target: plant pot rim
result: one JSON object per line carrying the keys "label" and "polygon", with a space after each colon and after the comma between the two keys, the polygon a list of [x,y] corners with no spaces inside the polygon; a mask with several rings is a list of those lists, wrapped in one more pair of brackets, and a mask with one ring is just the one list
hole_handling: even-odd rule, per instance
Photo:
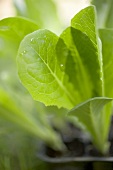
{"label": "plant pot rim", "polygon": [[88,156],[84,157],[86,156],[78,157],[61,157],[57,158],[49,157],[49,156],[45,154],[44,150],[39,150],[41,151],[37,153],[38,158],[40,158],[42,160],[46,162],[55,163],[65,163],[69,162],[67,163],[72,162],[113,162],[113,157],[98,157]]}

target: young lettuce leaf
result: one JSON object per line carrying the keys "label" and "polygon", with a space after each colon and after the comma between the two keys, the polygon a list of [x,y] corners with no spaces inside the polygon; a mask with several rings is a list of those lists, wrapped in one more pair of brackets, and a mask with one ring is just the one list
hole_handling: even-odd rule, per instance
{"label": "young lettuce leaf", "polygon": [[86,129],[90,134],[92,138],[92,140],[95,145],[99,151],[104,154],[107,152],[108,148],[107,138],[104,133],[104,128],[102,127],[106,126],[103,124],[106,123],[102,121],[102,114],[104,114],[104,110],[103,107],[107,104],[113,100],[112,98],[102,97],[97,97],[90,99],[86,101],[85,102],[78,105],[70,111],[69,112],[68,114],[74,116],[76,116],[81,123],[82,121],[82,123]]}
{"label": "young lettuce leaf", "polygon": [[83,68],[83,72],[86,72],[87,74],[87,78],[89,75],[90,82],[95,93],[93,97],[96,96],[102,96],[103,94],[103,87],[102,62],[102,57],[100,49],[99,39],[96,22],[96,10],[94,6],[90,6],[82,10],[72,19],[71,24],[72,27],[76,29],[75,30],[73,29],[71,30],[74,43],[80,56],[81,64]]}
{"label": "young lettuce leaf", "polygon": [[[103,84],[102,65],[102,61],[100,48],[98,40],[98,35],[96,25],[96,12],[94,7],[90,6],[82,10],[77,14],[76,14],[72,20],[71,25],[72,27],[66,29],[61,35],[61,37],[67,46],[70,52],[66,62],[69,63],[73,61],[73,66],[71,69],[73,73],[71,74],[75,74],[73,80],[74,87],[77,88],[81,96],[81,100],[80,102],[92,97],[97,96],[102,96],[103,94]],[[62,59],[59,54],[59,60],[61,60]],[[67,70],[69,70],[68,63],[67,65]],[[70,80],[72,79],[70,73]]]}
{"label": "young lettuce leaf", "polygon": [[[75,28],[71,28],[73,41],[77,38],[76,42],[73,42],[73,49],[76,52],[71,55],[70,51],[72,51],[66,47],[70,46],[63,36],[59,38],[51,32],[46,30],[40,30],[30,34],[24,38],[24,39],[21,43],[19,48],[17,60],[19,73],[20,78],[25,86],[30,92],[35,100],[38,100],[42,102],[47,105],[56,105],[59,107],[64,107],[69,109],[73,107],[77,104],[85,100],[94,96],[102,96],[102,80],[100,59],[98,55],[99,52],[98,47],[97,32],[95,26],[95,10],[93,6],[86,8],[77,14],[72,21],[72,26],[75,27],[74,24],[81,25],[81,29],[85,24],[81,22],[80,18],[84,16],[89,19],[87,25],[89,25],[89,33],[86,28],[80,30],[81,32]],[[90,19],[90,15],[93,15],[92,20]],[[78,37],[75,35],[79,33],[80,36]],[[85,34],[87,30],[87,35]],[[90,30],[94,30],[91,32]],[[83,92],[86,91],[86,93]]]}
{"label": "young lettuce leaf", "polygon": [[69,83],[68,78],[65,73],[61,70],[62,64],[59,64],[57,60],[56,53],[56,46],[58,39],[56,35],[51,32],[47,30],[40,30],[33,33],[32,33],[25,37],[23,41],[21,43],[19,48],[17,60],[18,66],[19,75],[22,82],[32,95],[34,99],[42,102],[46,105],[56,105],[59,107],[64,107],[69,109],[73,107],[75,104],[75,96],[73,96],[77,94],[74,93],[72,85]]}

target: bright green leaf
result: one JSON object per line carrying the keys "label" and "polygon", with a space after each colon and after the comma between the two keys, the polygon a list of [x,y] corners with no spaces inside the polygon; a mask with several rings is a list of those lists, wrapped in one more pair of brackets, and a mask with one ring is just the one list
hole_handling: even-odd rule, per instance
{"label": "bright green leaf", "polygon": [[19,75],[22,82],[25,86],[30,92],[35,100],[38,100],[42,102],[46,105],[56,105],[59,107],[71,108],[76,104],[76,100],[78,93],[73,91],[73,85],[69,83],[68,78],[64,71],[62,69],[63,65],[58,62],[56,54],[56,45],[58,41],[58,37],[56,35],[49,31],[45,30],[39,30],[26,36],[22,42],[21,42],[19,50],[17,59],[18,65]]}
{"label": "bright green leaf", "polygon": [[[86,73],[86,69],[84,68],[83,63],[82,63],[79,55],[78,55],[76,47],[73,41],[71,32],[71,28],[67,28],[61,35],[61,37],[58,42],[57,45],[57,54],[58,62],[63,64],[61,65],[63,66],[62,69],[64,70],[65,74],[67,74],[69,78],[69,82],[71,82],[72,83],[74,87],[74,91],[78,92],[78,97],[76,97],[76,103],[74,104],[77,104],[84,101],[85,100],[93,96],[93,93],[92,86],[88,77]],[[90,60],[87,60],[87,65],[89,61]],[[75,29],[74,32],[75,34]],[[85,94],[84,92],[85,90]]]}
{"label": "bright green leaf", "polygon": [[[106,121],[110,121],[105,119],[103,123],[102,118],[103,114],[107,114],[108,113],[104,113],[103,107],[108,103],[112,101],[113,99],[111,98],[101,97],[97,97],[95,98],[89,99],[89,100],[85,102],[78,105],[70,111],[69,112],[68,114],[74,116],[76,116],[81,123],[82,121],[82,123],[86,129],[90,134],[92,138],[94,143],[98,149],[99,150],[104,153],[106,152],[107,142],[107,136],[105,136],[104,128]],[[107,133],[106,135],[108,135]]]}
{"label": "bright green leaf", "polygon": [[103,83],[102,63],[102,55],[100,49],[99,39],[98,34],[96,23],[96,11],[94,6],[90,6],[82,10],[72,19],[71,23],[72,27],[76,29],[71,31],[72,32],[73,40],[77,49],[78,53],[79,54],[83,65],[83,69],[85,68],[92,84],[92,87],[95,93],[94,97],[95,96],[102,96],[104,92],[103,85],[104,81]]}
{"label": "bright green leaf", "polygon": [[75,15],[71,21],[71,26],[76,29],[82,32],[88,36],[94,45],[96,49],[97,47],[98,49],[97,42],[98,37],[97,35],[96,20],[96,11],[94,6],[89,6],[87,7],[82,10],[77,14]]}
{"label": "bright green leaf", "polygon": [[[67,62],[67,69],[68,71],[70,67],[71,69],[71,73],[69,77],[73,79],[73,82],[75,89],[78,89],[81,96],[82,101],[95,96],[102,96],[103,94],[103,85],[102,64],[101,53],[98,39],[98,35],[96,25],[96,16],[95,7],[94,9],[93,5],[82,10],[77,14],[75,16],[72,20],[72,29],[71,27],[66,29],[61,35],[61,37],[67,46],[70,52],[66,62]],[[59,55],[59,59],[61,60],[62,59]],[[69,66],[73,64],[73,67]],[[74,77],[70,76],[74,74]],[[71,63],[70,65],[68,64]]]}

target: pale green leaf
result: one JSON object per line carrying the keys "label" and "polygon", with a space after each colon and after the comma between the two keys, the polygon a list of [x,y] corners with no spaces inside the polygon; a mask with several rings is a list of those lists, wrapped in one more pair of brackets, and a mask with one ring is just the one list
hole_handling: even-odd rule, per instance
{"label": "pale green leaf", "polygon": [[69,83],[68,78],[68,77],[62,69],[63,65],[58,63],[57,56],[57,52],[56,45],[58,41],[58,37],[54,34],[51,32],[47,30],[39,30],[26,36],[22,42],[21,42],[19,50],[17,59],[18,65],[19,75],[22,82],[32,95],[35,100],[38,100],[42,102],[46,105],[56,105],[59,107],[72,108],[76,103],[76,101],[78,97],[78,92],[74,92],[72,84]]}
{"label": "pale green leaf", "polygon": [[96,6],[98,18],[97,17],[98,23],[98,27],[100,28],[105,27],[109,28],[113,28],[113,0],[92,0],[92,4]]}
{"label": "pale green leaf", "polygon": [[77,117],[80,122],[82,122],[82,123],[86,129],[90,134],[94,143],[98,149],[99,150],[104,153],[105,151],[106,153],[107,137],[108,134],[107,133],[105,137],[104,127],[103,129],[104,125],[105,127],[105,122],[110,120],[104,120],[104,122],[103,123],[102,118],[103,114],[107,114],[108,113],[104,113],[103,107],[108,103],[112,101],[113,100],[112,98],[102,97],[97,97],[90,99],[87,101],[78,105],[70,111],[69,112],[68,114],[73,116]]}

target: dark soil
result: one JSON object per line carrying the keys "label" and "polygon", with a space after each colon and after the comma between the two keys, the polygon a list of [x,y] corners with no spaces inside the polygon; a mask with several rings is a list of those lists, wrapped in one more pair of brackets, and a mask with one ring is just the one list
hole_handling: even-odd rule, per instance
{"label": "dark soil", "polygon": [[[49,147],[46,146],[46,155],[53,158],[68,157],[87,157],[91,156],[96,157],[103,157],[103,155],[101,155],[93,145],[89,138],[79,129],[70,124],[69,125],[69,129],[62,133],[60,133],[63,141],[67,148],[67,150],[65,152],[57,151],[54,150]],[[110,130],[109,137],[110,146],[108,154],[106,156],[112,157],[113,155],[113,118],[112,118]]]}

